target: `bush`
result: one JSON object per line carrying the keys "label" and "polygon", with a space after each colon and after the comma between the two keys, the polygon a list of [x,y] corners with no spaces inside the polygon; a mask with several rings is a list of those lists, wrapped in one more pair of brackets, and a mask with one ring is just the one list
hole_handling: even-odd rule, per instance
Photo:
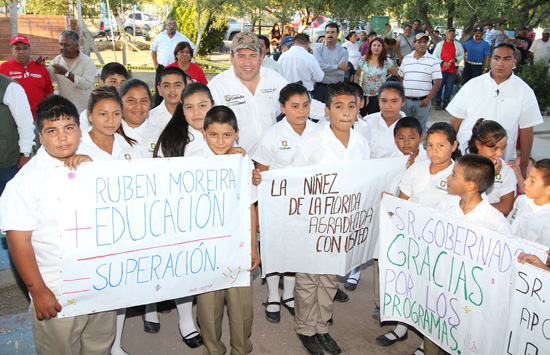
{"label": "bush", "polygon": [[[220,51],[224,47],[223,39],[227,26],[225,18],[213,15],[210,19],[201,40],[197,55],[204,56],[215,51]],[[167,17],[174,17],[177,21],[178,31],[184,34],[195,44],[198,36],[198,30],[196,25],[197,17],[197,12],[195,6],[189,6],[179,1],[172,9]],[[202,15],[201,18],[201,27],[204,26],[204,21],[206,21],[206,16]]]}
{"label": "bush", "polygon": [[533,90],[537,98],[540,110],[543,113],[550,108],[550,90],[547,89],[550,87],[550,80],[549,69],[542,60],[532,66],[526,65],[522,66],[522,71],[517,75],[526,82]]}

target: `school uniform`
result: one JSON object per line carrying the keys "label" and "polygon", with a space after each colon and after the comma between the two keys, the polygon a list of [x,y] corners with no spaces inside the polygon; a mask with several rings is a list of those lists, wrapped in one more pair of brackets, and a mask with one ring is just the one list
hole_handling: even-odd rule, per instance
{"label": "school uniform", "polygon": [[[195,129],[191,125],[188,128],[188,133],[190,141],[187,144],[184,150],[184,156],[193,156],[197,155],[202,156],[201,154],[205,152],[210,151],[207,144],[205,139],[203,133]],[[161,145],[157,153],[159,157],[164,157]]]}
{"label": "school uniform", "polygon": [[153,153],[157,142],[159,137],[162,132],[161,128],[151,123],[146,119],[139,127],[133,128],[128,125],[126,121],[122,120],[122,126],[125,134],[129,137],[137,141],[137,144],[141,150],[142,158],[153,158]]}
{"label": "school uniform", "polygon": [[517,183],[517,178],[515,173],[513,169],[506,165],[504,161],[501,158],[501,168],[499,173],[495,174],[495,180],[493,186],[486,191],[487,197],[489,203],[492,204],[500,202],[501,197],[510,193],[516,191]]}
{"label": "school uniform", "polygon": [[173,115],[169,112],[165,104],[164,99],[158,106],[150,110],[148,117],[149,122],[163,130],[171,119]]}
{"label": "school uniform", "polygon": [[142,154],[138,144],[131,145],[119,134],[115,132],[112,151],[112,155],[104,151],[95,144],[87,132],[82,132],[82,137],[78,152],[80,154],[88,155],[93,161],[110,160],[121,160],[142,159]]}
{"label": "school uniform", "polygon": [[82,111],[79,116],[79,120],[80,124],[79,125],[82,132],[88,132],[91,130],[92,126],[88,118],[88,110],[86,109]]}
{"label": "school uniform", "polygon": [[[417,163],[423,161],[429,160],[429,158],[427,154],[427,152],[424,148],[422,143],[420,143],[418,149],[419,151],[414,163]],[[406,155],[401,152],[398,148],[396,152],[395,150],[389,157],[402,157]]]}
{"label": "school uniform", "polygon": [[[389,126],[383,118],[381,112],[377,112],[372,114],[371,114],[364,117],[364,123],[357,122],[358,126],[362,126],[359,130],[364,136],[369,143],[370,153],[370,158],[373,159],[390,157],[395,150],[399,151],[395,143],[394,130],[397,121]],[[399,112],[401,118],[405,116],[405,113]]]}
{"label": "school uniform", "polygon": [[[34,251],[39,271],[46,285],[59,300],[60,286],[62,244],[60,225],[55,214],[50,212],[61,209],[57,196],[58,191],[52,188],[50,178],[52,169],[64,165],[62,162],[50,156],[42,146],[34,158],[29,161],[7,185],[0,199],[0,228],[3,232],[11,230],[22,231],[32,231],[31,243]],[[33,303],[31,298],[31,319],[37,354],[53,354],[108,353],[114,338],[116,312],[104,312],[60,319],[56,317],[46,320],[38,321]]]}
{"label": "school uniform", "polygon": [[442,171],[436,174],[431,175],[429,168],[432,161],[428,160],[417,162],[407,169],[403,177],[399,186],[400,191],[409,197],[409,201],[415,202],[426,206],[436,208],[441,201],[447,196],[447,178],[452,172],[454,162],[448,167]]}
{"label": "school uniform", "polygon": [[269,170],[281,169],[289,166],[292,162],[292,158],[303,142],[308,137],[322,128],[309,119],[306,122],[306,126],[301,135],[296,133],[286,118],[269,128],[263,135],[255,149],[250,154],[251,159],[265,166],[269,166]]}
{"label": "school uniform", "polygon": [[[298,334],[306,336],[312,336],[316,334],[328,334],[328,320],[333,316],[333,299],[336,294],[338,281],[336,275],[296,273],[295,306],[295,329]],[[336,164],[345,161],[356,161],[369,159],[370,155],[368,144],[362,136],[351,129],[347,148],[336,138],[329,125],[307,137],[298,151],[294,156],[291,166],[295,167],[328,164]]]}
{"label": "school uniform", "polygon": [[540,206],[536,205],[533,200],[524,195],[519,195],[514,203],[512,211],[508,216],[508,220],[511,224],[511,228],[513,235],[522,238],[539,243],[546,246],[550,246],[550,203]]}
{"label": "school uniform", "polygon": [[[253,302],[252,285],[245,287],[234,287],[226,289],[204,293],[197,295],[197,315],[201,330],[201,334],[204,344],[203,355],[223,355],[226,351],[226,347],[221,340],[222,332],[222,323],[224,307],[224,301],[227,306],[227,310],[230,332],[230,336],[231,354],[248,354],[252,352],[253,346],[250,340],[253,316]],[[191,156],[208,158],[216,156],[207,145],[206,147],[189,155]],[[257,200],[257,189],[252,185],[250,205],[254,204]],[[254,169],[251,159],[249,160],[250,170]]]}

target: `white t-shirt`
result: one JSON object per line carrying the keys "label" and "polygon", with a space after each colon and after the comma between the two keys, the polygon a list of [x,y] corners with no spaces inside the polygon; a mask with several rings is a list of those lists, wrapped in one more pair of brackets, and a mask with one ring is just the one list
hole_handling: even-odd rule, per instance
{"label": "white t-shirt", "polygon": [[472,129],[476,121],[480,118],[496,121],[504,127],[507,133],[508,143],[504,160],[514,160],[516,156],[516,145],[518,133],[518,127],[522,129],[532,127],[543,122],[540,110],[533,90],[522,80],[513,74],[504,82],[498,86],[489,73],[472,79],[462,87],[449,104],[446,109],[453,116],[463,120],[457,134],[457,139],[460,145],[460,149],[463,153],[472,134]]}
{"label": "white t-shirt", "polygon": [[137,144],[141,150],[142,158],[153,158],[153,153],[159,137],[162,131],[159,127],[151,123],[146,119],[139,127],[135,128],[131,128],[126,122],[127,121],[122,120],[122,124],[124,132],[127,136],[137,141]]}
{"label": "white t-shirt", "polygon": [[[414,163],[420,162],[422,161],[429,160],[429,158],[427,154],[427,152],[424,148],[422,143],[420,143],[418,148],[419,152],[416,158]],[[392,153],[389,157],[399,157],[406,156],[398,149]]]}
{"label": "white t-shirt", "polygon": [[269,167],[269,170],[281,169],[287,167],[291,164],[292,158],[306,138],[322,128],[310,120],[306,120],[306,126],[301,135],[297,134],[285,118],[265,131],[256,148],[250,155],[252,160]]}
{"label": "white t-shirt", "polygon": [[351,41],[347,41],[341,46],[344,48],[348,51],[348,61],[352,63],[355,70],[357,70],[359,61],[361,54],[358,47],[357,42],[355,43],[349,42]]}
{"label": "white t-shirt", "polygon": [[486,191],[488,203],[492,204],[500,202],[501,197],[510,193],[516,191],[517,182],[517,178],[513,169],[506,165],[504,161],[501,158],[501,168],[499,173],[495,175],[495,179],[494,183],[492,187]]}
{"label": "white t-shirt", "polygon": [[130,145],[120,134],[116,133],[114,135],[114,139],[112,151],[112,155],[104,151],[95,144],[87,132],[82,132],[81,142],[79,148],[78,153],[88,155],[93,161],[112,160],[123,160],[140,159],[142,158],[142,154],[138,144]]}
{"label": "white t-shirt", "polygon": [[461,199],[458,195],[447,195],[445,199],[440,204],[439,209],[444,211],[461,217],[465,217],[466,221],[482,225],[499,232],[503,234],[511,235],[512,234],[510,226],[503,214],[491,205],[487,200],[485,194],[482,194],[482,201],[471,211],[465,215],[459,204]]}
{"label": "white t-shirt", "polygon": [[534,57],[533,60],[536,64],[537,61],[541,61],[545,62],[547,66],[550,66],[550,40],[546,41],[548,42],[543,42],[542,39],[538,39],[533,42],[533,43],[529,50],[529,51],[533,53]]}
{"label": "white t-shirt", "polygon": [[508,221],[510,222],[513,235],[519,237],[542,244],[548,247],[550,246],[550,203],[541,206],[537,206],[532,199],[527,198],[525,195],[519,195],[515,202],[512,211],[508,216]]}
{"label": "white t-shirt", "polygon": [[278,61],[283,69],[285,74],[285,78],[290,82],[294,82],[301,81],[308,91],[313,91],[315,82],[321,82],[325,75],[316,58],[304,48],[296,45],[291,47],[288,51],[282,53]]}
{"label": "white t-shirt", "polygon": [[[184,152],[184,156],[193,156],[197,152],[199,152],[208,147],[203,135],[200,131],[196,130],[192,127],[188,125],[188,134],[190,139],[185,148]],[[162,148],[161,144],[157,153],[159,157],[165,157]]]}
{"label": "white t-shirt", "polygon": [[165,101],[163,100],[160,105],[149,111],[148,119],[151,123],[163,130],[171,119],[173,115],[169,112],[165,104]]}
{"label": "white t-shirt", "polygon": [[85,110],[80,113],[79,118],[80,123],[79,125],[82,133],[83,132],[89,132],[92,128],[92,126],[88,118],[88,112],[86,108]]}
{"label": "white t-shirt", "polygon": [[294,155],[291,165],[292,167],[307,166],[326,164],[335,164],[343,162],[341,161],[365,160],[370,158],[370,152],[367,141],[359,134],[353,130],[350,130],[350,135],[347,149],[336,137],[328,124],[320,130],[312,134],[306,138],[299,149]]}
{"label": "white t-shirt", "polygon": [[429,207],[437,208],[439,204],[447,195],[447,178],[452,172],[454,161],[450,166],[436,174],[432,175],[429,169],[431,162],[430,160],[415,162],[412,166],[408,168],[403,177],[399,186],[400,191],[409,196],[409,200]]}
{"label": "white t-shirt", "polygon": [[[369,143],[369,146],[371,154],[371,159],[389,157],[398,149],[396,143],[395,145],[394,131],[395,126],[398,121],[395,122],[389,127],[383,118],[381,112],[377,112],[364,117],[364,123],[357,122],[359,126],[364,126],[359,129]],[[399,112],[401,118],[407,115],[403,112]]]}

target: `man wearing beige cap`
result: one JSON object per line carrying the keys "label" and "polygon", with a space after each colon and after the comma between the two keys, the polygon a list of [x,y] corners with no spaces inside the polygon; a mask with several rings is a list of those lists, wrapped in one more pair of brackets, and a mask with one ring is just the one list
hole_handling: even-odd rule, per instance
{"label": "man wearing beige cap", "polygon": [[31,59],[31,48],[30,43],[26,37],[22,35],[16,35],[11,40],[10,45],[13,58],[6,62],[0,64],[0,72],[18,82],[23,88],[27,96],[33,117],[39,103],[47,96],[51,96],[54,91],[50,77],[46,68],[42,65],[37,63]]}
{"label": "man wearing beige cap", "polygon": [[[263,132],[275,123],[277,116],[281,113],[278,99],[280,90],[288,84],[287,80],[273,70],[261,66],[262,62],[261,49],[258,36],[251,32],[240,32],[234,37],[230,49],[231,68],[217,75],[208,85],[216,104],[230,107],[234,112],[238,120],[239,134],[238,145],[249,152],[254,150]],[[324,117],[324,105],[317,103],[312,103],[311,116],[318,119]]]}
{"label": "man wearing beige cap", "polygon": [[546,28],[543,32],[541,39],[535,40],[530,48],[530,64],[532,65],[538,61],[542,61],[547,65],[545,66],[550,66],[550,28]]}

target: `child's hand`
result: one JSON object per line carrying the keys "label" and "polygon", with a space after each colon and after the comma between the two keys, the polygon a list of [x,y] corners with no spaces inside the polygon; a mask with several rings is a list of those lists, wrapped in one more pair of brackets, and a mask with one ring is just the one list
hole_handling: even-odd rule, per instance
{"label": "child's hand", "polygon": [[239,147],[232,147],[228,152],[228,154],[243,154],[241,155],[246,156],[246,152],[243,148]]}
{"label": "child's hand", "polygon": [[521,188],[523,187],[524,183],[524,178],[518,165],[515,161],[505,161],[505,164],[512,168],[516,176],[518,183],[518,187]]}
{"label": "child's hand", "polygon": [[521,253],[518,257],[518,261],[521,263],[527,263],[542,269],[549,270],[550,270],[537,256],[529,254],[523,253]]}
{"label": "child's hand", "polygon": [[261,173],[259,169],[254,169],[252,172],[252,181],[253,185],[257,186],[262,183]]}
{"label": "child's hand", "polygon": [[92,160],[89,156],[85,155],[73,155],[65,160],[64,165],[64,166],[70,168],[68,169],[77,171],[77,166],[78,166],[83,162],[92,162]]}
{"label": "child's hand", "polygon": [[415,157],[414,154],[411,153],[411,156],[410,154],[406,164],[407,169],[412,165],[413,165],[415,161]]}
{"label": "child's hand", "polygon": [[59,304],[51,290],[45,286],[38,290],[31,292],[31,294],[33,301],[37,317],[40,320],[49,319],[55,317],[62,309],[61,305]]}
{"label": "child's hand", "polygon": [[253,248],[251,254],[251,268],[246,271],[250,271],[250,272],[257,268],[260,264],[260,258],[256,250],[253,250],[256,248]]}

